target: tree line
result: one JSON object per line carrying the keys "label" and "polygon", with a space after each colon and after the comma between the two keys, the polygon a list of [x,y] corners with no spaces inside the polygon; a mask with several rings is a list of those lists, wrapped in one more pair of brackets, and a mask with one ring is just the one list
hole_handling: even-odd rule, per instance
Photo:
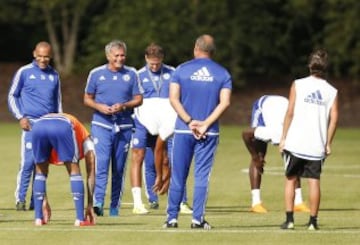
{"label": "tree line", "polygon": [[236,87],[244,86],[253,78],[273,80],[286,76],[296,77],[307,74],[307,59],[311,51],[316,48],[324,48],[329,52],[331,60],[330,76],[358,79],[360,72],[360,22],[358,21],[360,13],[360,2],[353,0],[234,0],[71,0],[7,0],[0,2],[0,27],[3,34],[0,41],[2,61],[28,61],[31,57],[33,46],[40,40],[48,40],[54,48],[54,66],[64,75],[88,72],[91,68],[105,62],[104,45],[113,39],[121,39],[128,44],[128,57],[127,64],[138,68],[144,65],[144,49],[150,42],[155,42],[163,46],[166,52],[165,62],[175,66],[191,58],[195,37],[206,32],[216,37],[217,51],[215,59],[229,69],[233,76]]}

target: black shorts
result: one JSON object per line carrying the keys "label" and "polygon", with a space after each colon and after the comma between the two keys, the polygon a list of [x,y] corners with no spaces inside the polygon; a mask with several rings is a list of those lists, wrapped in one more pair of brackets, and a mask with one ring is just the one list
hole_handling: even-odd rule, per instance
{"label": "black shorts", "polygon": [[292,154],[288,151],[284,151],[282,155],[284,161],[285,167],[285,174],[287,177],[294,176],[309,178],[320,179],[320,175],[322,170],[322,165],[324,161],[325,160],[310,160],[297,157]]}

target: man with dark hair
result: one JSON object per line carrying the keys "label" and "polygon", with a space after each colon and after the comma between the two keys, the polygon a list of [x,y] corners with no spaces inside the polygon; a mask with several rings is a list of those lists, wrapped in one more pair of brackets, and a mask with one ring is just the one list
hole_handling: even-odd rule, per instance
{"label": "man with dark hair", "polygon": [[309,230],[318,230],[317,218],[320,204],[320,177],[323,163],[326,157],[331,154],[331,144],[336,131],[338,116],[338,102],[337,89],[328,83],[326,79],[326,74],[328,63],[328,56],[325,50],[316,50],[310,56],[308,67],[310,71],[310,75],[304,78],[298,79],[294,81],[290,89],[289,100],[289,104],[284,121],[283,132],[279,147],[283,155],[286,169],[285,170],[286,179],[285,186],[286,221],[281,226],[282,229],[294,229],[294,217],[293,213],[294,197],[294,191],[297,178],[300,177],[308,178],[309,188],[310,216],[308,227]]}
{"label": "man with dark hair", "polygon": [[[286,97],[275,95],[264,95],[254,102],[252,110],[251,127],[245,129],[242,133],[243,140],[251,156],[251,161],[249,167],[249,175],[251,190],[252,203],[251,208],[251,212],[258,213],[266,213],[267,209],[263,205],[261,199],[260,190],[263,171],[264,171],[265,159],[268,143],[275,145],[279,144],[282,131],[284,117],[288,106],[288,101]],[[303,201],[300,180],[298,179],[295,191],[294,211],[309,212],[309,209]]]}
{"label": "man with dark hair", "polygon": [[[145,214],[149,212],[143,205],[141,197],[141,173],[142,165],[145,158],[146,145],[152,148],[151,152],[154,156],[151,162],[149,157],[146,162],[147,166],[152,165],[154,168],[146,167],[147,170],[155,168],[155,174],[150,175],[145,175],[147,184],[151,183],[152,186],[148,188],[150,207],[159,207],[157,193],[164,194],[167,190],[167,186],[169,174],[165,176],[162,171],[169,170],[168,147],[168,141],[173,133],[176,116],[176,114],[169,101],[169,85],[171,76],[175,68],[163,63],[165,54],[163,48],[159,45],[155,43],[150,43],[145,50],[145,57],[146,65],[137,71],[143,90],[143,104],[135,109],[135,116],[134,121],[135,127],[133,135],[132,144],[131,172],[130,177],[134,203],[133,214]],[[186,194],[182,200],[181,213],[192,213],[191,208],[187,205]]]}

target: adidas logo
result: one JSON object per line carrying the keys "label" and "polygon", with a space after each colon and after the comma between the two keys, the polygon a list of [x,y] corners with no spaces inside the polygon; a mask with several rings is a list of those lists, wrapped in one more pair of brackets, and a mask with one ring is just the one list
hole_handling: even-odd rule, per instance
{"label": "adidas logo", "polygon": [[206,67],[202,67],[202,68],[195,72],[190,77],[191,80],[201,81],[212,82],[214,78],[210,74],[207,68]]}
{"label": "adidas logo", "polygon": [[304,102],[309,103],[320,105],[325,105],[325,101],[324,103],[320,90],[316,90],[316,91],[311,93],[305,97]]}

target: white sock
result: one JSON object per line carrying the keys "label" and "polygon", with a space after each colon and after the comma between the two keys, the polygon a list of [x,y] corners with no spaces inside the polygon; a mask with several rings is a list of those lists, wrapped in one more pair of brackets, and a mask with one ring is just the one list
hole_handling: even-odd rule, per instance
{"label": "white sock", "polygon": [[141,187],[133,187],[132,190],[133,199],[134,203],[134,207],[139,207],[143,205],[142,201],[141,192]]}
{"label": "white sock", "polygon": [[295,191],[295,196],[294,205],[297,205],[303,203],[302,194],[301,188],[296,188]]}
{"label": "white sock", "polygon": [[252,202],[252,206],[254,206],[261,203],[260,193],[260,189],[253,189],[251,190]]}

